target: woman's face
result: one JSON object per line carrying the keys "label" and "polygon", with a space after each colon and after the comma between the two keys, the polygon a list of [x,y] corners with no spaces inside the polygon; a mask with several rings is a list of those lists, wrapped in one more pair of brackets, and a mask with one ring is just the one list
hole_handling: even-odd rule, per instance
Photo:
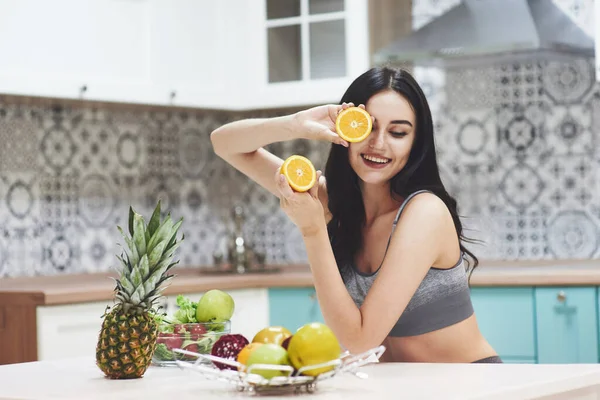
{"label": "woman's face", "polygon": [[416,123],[415,114],[409,102],[403,97],[393,90],[389,90],[379,93],[370,98],[365,106],[370,115],[374,117],[373,129],[369,136],[363,142],[350,143],[349,150],[349,160],[350,164],[360,179],[366,184],[387,184],[407,163],[415,136]]}

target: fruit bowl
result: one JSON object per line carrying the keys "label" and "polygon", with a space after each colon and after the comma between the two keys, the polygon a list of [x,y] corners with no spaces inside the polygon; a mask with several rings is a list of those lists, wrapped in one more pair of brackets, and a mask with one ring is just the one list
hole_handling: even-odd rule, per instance
{"label": "fruit bowl", "polygon": [[[385,350],[385,346],[379,346],[360,354],[351,355],[347,352],[343,353],[339,358],[320,364],[304,367],[297,370],[290,366],[284,365],[254,364],[248,367],[236,361],[207,354],[196,353],[177,348],[173,351],[189,358],[194,358],[195,362],[186,362],[178,361],[174,362],[182,369],[188,369],[198,373],[206,379],[228,382],[233,385],[240,391],[269,394],[281,392],[299,392],[303,390],[310,393],[314,391],[318,382],[331,378],[342,373],[349,373],[363,379],[367,378],[367,374],[358,370],[364,365],[377,362]],[[281,371],[281,375],[268,379],[252,371],[274,370]],[[329,371],[315,376],[305,375],[309,370],[322,369],[324,367],[334,367]],[[235,369],[219,369],[215,367],[215,363],[231,365]]]}
{"label": "fruit bowl", "polygon": [[157,336],[156,347],[152,359],[153,365],[160,366],[175,366],[177,361],[187,362],[192,361],[197,361],[198,357],[176,351],[177,350],[183,350],[195,354],[210,354],[214,344],[222,335],[230,333],[231,329],[231,322],[229,320],[222,322],[171,324],[164,324],[159,326],[159,332]]}

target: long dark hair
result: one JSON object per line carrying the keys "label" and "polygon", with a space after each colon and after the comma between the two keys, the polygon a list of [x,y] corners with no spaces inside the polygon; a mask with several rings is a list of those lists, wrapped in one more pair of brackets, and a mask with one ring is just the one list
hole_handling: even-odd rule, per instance
{"label": "long dark hair", "polygon": [[[431,112],[424,93],[411,74],[404,70],[385,67],[377,67],[369,70],[358,77],[349,87],[339,103],[366,104],[373,95],[386,90],[393,90],[403,96],[411,104],[416,116],[416,134],[407,164],[391,179],[390,190],[394,198],[405,198],[415,191],[426,189],[431,191],[443,200],[451,214],[460,243],[460,250],[473,261],[472,269],[469,260],[465,260],[471,272],[478,264],[478,258],[462,244],[474,241],[463,236],[461,219],[458,214],[456,200],[448,194],[441,180],[437,163],[434,141],[434,131]],[[365,222],[365,210],[358,182],[358,177],[349,163],[347,147],[332,144],[325,168],[325,175],[327,179],[328,205],[332,218],[328,225],[329,235],[336,260],[339,266],[353,261],[363,242],[362,235],[362,228]]]}

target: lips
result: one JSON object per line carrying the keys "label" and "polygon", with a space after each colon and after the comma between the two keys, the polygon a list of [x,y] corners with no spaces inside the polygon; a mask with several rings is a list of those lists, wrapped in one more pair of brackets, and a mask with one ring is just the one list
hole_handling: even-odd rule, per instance
{"label": "lips", "polygon": [[391,160],[391,159],[384,157],[376,155],[368,154],[361,154],[362,158],[370,163],[381,164],[379,165],[384,165],[392,161]]}

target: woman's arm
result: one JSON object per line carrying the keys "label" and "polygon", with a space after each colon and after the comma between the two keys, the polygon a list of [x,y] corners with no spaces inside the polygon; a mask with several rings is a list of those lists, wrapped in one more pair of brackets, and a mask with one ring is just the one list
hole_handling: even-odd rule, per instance
{"label": "woman's arm", "polygon": [[222,126],[211,133],[211,140],[215,153],[241,172],[272,193],[278,195],[276,185],[273,181],[273,171],[280,168],[283,163],[282,159],[265,150],[263,147],[272,143],[302,138],[307,139],[324,140],[348,146],[346,142],[339,137],[335,131],[335,119],[339,110],[349,106],[325,105],[302,111],[295,114],[280,117],[256,119],[247,119],[233,122]]}
{"label": "woman's arm", "polygon": [[305,243],[309,262],[318,299],[326,324],[332,329],[343,345],[352,353],[360,353],[381,344],[398,320],[429,269],[437,260],[448,231],[446,225],[453,222],[449,213],[441,199],[430,193],[419,194],[409,201],[392,236],[389,247],[381,268],[361,308],[356,307],[341,278],[328,237],[325,221],[308,217],[318,213],[317,189],[304,194],[293,193],[285,181],[281,180],[278,184],[283,208],[300,229]]}
{"label": "woman's arm", "polygon": [[342,280],[329,243],[326,230],[320,230],[318,234],[305,236],[305,241],[318,299],[327,323],[334,331],[346,348],[353,353],[359,353],[380,345],[397,322],[428,271],[440,255],[441,245],[445,239],[443,226],[450,216],[445,204],[433,194],[419,194],[409,201],[392,236],[388,250],[380,270],[360,309],[356,307]]}
{"label": "woman's arm", "polygon": [[276,194],[272,179],[272,171],[284,164],[282,159],[264,149],[263,146],[273,143],[294,139],[299,136],[298,131],[294,126],[295,122],[293,115],[266,119],[249,119],[232,122],[217,129],[211,133],[211,141],[216,154],[238,170],[272,193]]}

